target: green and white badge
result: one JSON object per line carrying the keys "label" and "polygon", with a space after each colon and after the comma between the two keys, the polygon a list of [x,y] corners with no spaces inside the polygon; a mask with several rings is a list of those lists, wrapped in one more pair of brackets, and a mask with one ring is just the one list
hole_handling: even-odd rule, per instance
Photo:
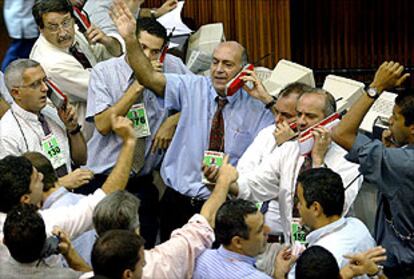
{"label": "green and white badge", "polygon": [[54,169],[56,169],[60,167],[65,164],[66,164],[66,160],[63,149],[62,148],[59,144],[57,139],[55,135],[51,134],[49,134],[42,139],[42,146],[43,152],[48,158],[51,162]]}
{"label": "green and white badge", "polygon": [[300,220],[300,218],[293,218],[291,224],[291,243],[293,244],[297,242],[301,243],[302,244],[306,244],[306,232],[302,226]]}
{"label": "green and white badge", "polygon": [[[223,164],[224,157],[224,153],[223,152],[211,151],[205,151],[204,154],[203,160],[203,164],[209,167],[212,166],[214,166],[218,168],[222,166]],[[213,184],[203,175],[202,183],[207,184]]]}
{"label": "green and white badge", "polygon": [[129,110],[127,114],[127,118],[131,120],[133,122],[133,126],[135,130],[137,138],[147,137],[147,136],[151,135],[151,132],[149,126],[146,110],[143,103],[139,103],[132,106],[130,110]]}

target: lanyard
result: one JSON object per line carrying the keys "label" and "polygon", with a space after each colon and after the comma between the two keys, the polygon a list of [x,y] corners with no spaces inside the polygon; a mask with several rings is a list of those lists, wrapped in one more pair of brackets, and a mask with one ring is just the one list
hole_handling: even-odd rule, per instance
{"label": "lanyard", "polygon": [[[13,110],[14,109],[10,109],[13,116],[16,121],[17,124],[19,128],[20,132],[23,137],[25,143],[26,151],[30,150],[29,149],[27,140],[22,128],[20,122],[16,116],[16,115]],[[22,118],[26,123],[30,129],[35,133],[38,138],[40,147],[42,147],[41,138],[41,137],[26,121]]]}

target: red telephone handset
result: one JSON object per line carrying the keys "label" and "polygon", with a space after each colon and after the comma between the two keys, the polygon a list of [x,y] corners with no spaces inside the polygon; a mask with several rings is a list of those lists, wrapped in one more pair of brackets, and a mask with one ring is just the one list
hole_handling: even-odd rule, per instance
{"label": "red telephone handset", "polygon": [[244,86],[245,82],[242,80],[240,78],[246,75],[245,70],[251,70],[251,72],[254,68],[254,65],[252,64],[246,64],[248,65],[244,66],[242,70],[231,80],[226,84],[226,87],[225,92],[227,96],[231,96],[235,94],[238,90]]}
{"label": "red telephone handset", "polygon": [[168,42],[162,49],[159,59],[159,63],[163,63],[166,55],[169,48],[168,47]]}
{"label": "red telephone handset", "polygon": [[87,12],[82,9],[76,8],[78,7],[73,6],[73,13],[75,20],[76,24],[78,25],[79,29],[80,32],[85,33],[87,29],[89,29],[91,25],[91,23],[88,15]]}
{"label": "red telephone handset", "polygon": [[53,104],[57,109],[64,108],[65,108],[68,101],[68,99],[66,95],[58,88],[56,84],[54,84],[51,80],[47,79],[46,78],[45,82],[48,88],[47,97],[51,100]]}

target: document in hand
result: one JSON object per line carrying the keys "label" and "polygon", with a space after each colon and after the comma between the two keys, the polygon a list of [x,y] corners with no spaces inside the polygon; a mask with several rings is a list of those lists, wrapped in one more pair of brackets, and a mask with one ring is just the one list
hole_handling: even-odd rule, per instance
{"label": "document in hand", "polygon": [[274,69],[269,79],[262,82],[269,94],[273,96],[277,96],[284,87],[291,83],[296,82],[301,82],[310,86],[315,87],[315,83],[313,74],[312,70],[306,67],[290,61],[281,59],[278,63]]}
{"label": "document in hand", "polygon": [[327,128],[328,130],[332,130],[335,126],[339,124],[341,116],[341,114],[339,113],[334,113],[329,116],[318,123],[312,126],[304,131],[300,134],[298,139],[300,150],[300,154],[303,155],[309,154],[312,150],[314,143],[314,137],[312,133],[312,132],[316,127],[320,127],[321,126]]}

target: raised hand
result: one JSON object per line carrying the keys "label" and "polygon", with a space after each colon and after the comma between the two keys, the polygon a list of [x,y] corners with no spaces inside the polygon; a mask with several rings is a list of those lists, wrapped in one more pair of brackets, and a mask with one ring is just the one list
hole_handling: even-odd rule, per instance
{"label": "raised hand", "polygon": [[125,40],[130,39],[136,39],[136,21],[135,17],[134,17],[126,4],[123,0],[114,0],[113,4],[109,12],[110,16],[115,24],[117,28],[119,33]]}

